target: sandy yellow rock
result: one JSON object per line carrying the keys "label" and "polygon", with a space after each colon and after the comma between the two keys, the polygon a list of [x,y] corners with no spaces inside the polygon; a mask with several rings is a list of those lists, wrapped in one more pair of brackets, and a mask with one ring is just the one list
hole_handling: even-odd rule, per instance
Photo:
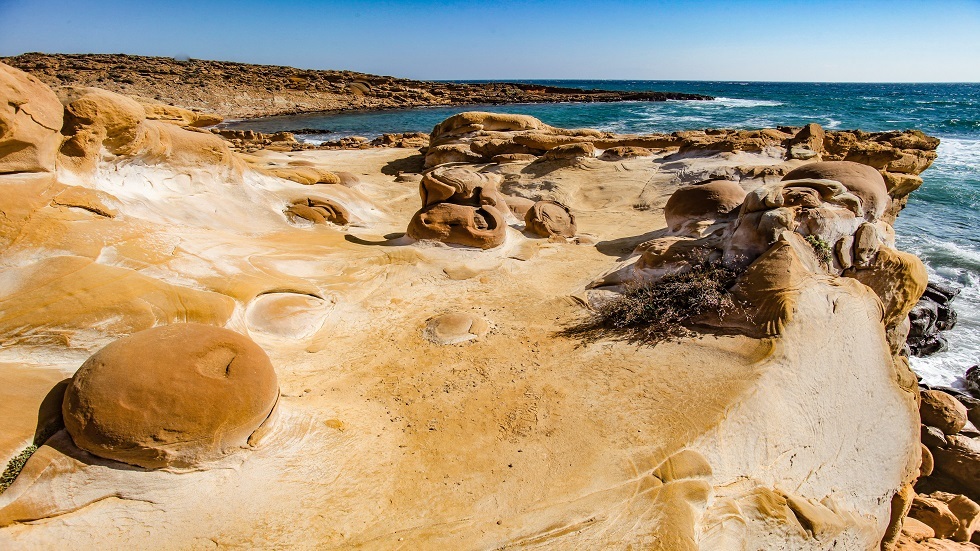
{"label": "sandy yellow rock", "polygon": [[65,393],[62,409],[66,429],[77,446],[98,456],[147,468],[189,467],[217,458],[247,445],[249,437],[267,419],[278,400],[279,390],[275,371],[263,350],[248,338],[229,330],[198,324],[174,324],[149,329],[115,341],[94,354],[75,373]]}
{"label": "sandy yellow rock", "polygon": [[56,157],[63,138],[60,132],[63,121],[63,108],[59,99],[50,89],[36,78],[0,62],[0,174],[19,172],[51,172],[55,170]]}

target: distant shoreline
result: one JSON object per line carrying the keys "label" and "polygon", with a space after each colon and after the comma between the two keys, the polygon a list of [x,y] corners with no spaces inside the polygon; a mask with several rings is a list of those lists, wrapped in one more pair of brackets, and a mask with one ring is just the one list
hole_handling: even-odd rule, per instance
{"label": "distant shoreline", "polygon": [[287,115],[330,114],[358,111],[435,107],[555,103],[609,103],[629,101],[712,100],[713,96],[677,92],[592,90],[515,82],[464,83],[457,81],[421,81],[347,71],[307,70],[288,67],[201,60],[178,61],[172,58],[137,56],[121,54],[57,54],[28,53],[16,56],[0,58],[2,62],[28,72],[55,89],[67,86],[95,86],[141,99],[235,119],[248,119]]}

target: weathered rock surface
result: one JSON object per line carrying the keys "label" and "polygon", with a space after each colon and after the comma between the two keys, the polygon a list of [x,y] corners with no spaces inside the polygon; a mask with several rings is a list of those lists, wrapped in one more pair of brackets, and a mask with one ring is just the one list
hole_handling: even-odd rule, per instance
{"label": "weathered rock surface", "polygon": [[419,190],[423,206],[411,219],[407,232],[410,237],[419,240],[431,240],[486,249],[497,247],[503,243],[507,234],[506,215],[510,210],[505,198],[496,187],[502,179],[499,175],[479,173],[467,168],[455,167],[439,167],[426,173],[421,180]]}
{"label": "weathered rock surface", "polygon": [[77,370],[66,390],[63,406],[65,427],[78,447],[98,456],[147,468],[195,466],[247,445],[248,438],[271,413],[278,399],[279,391],[275,372],[267,356],[258,345],[247,338],[228,330],[196,324],[177,324],[150,329],[116,341],[96,353]]}
{"label": "weathered rock surface", "polygon": [[935,458],[936,470],[954,480],[964,489],[974,495],[980,495],[980,439],[967,437],[962,435],[951,435],[947,437],[948,444],[944,447],[938,447],[931,450]]}
{"label": "weathered rock surface", "polygon": [[967,408],[956,399],[947,393],[937,390],[926,390],[921,392],[920,416],[924,424],[940,429],[945,435],[952,435],[962,431],[967,421]]}
{"label": "weathered rock surface", "polygon": [[502,213],[493,207],[487,206],[480,207],[447,203],[437,203],[424,208],[416,213],[411,220],[406,234],[417,240],[430,240],[456,244],[485,249],[497,247],[504,242],[507,227]]}
{"label": "weathered rock surface", "polygon": [[484,319],[468,313],[454,312],[437,316],[427,321],[424,332],[426,339],[434,343],[443,345],[456,344],[479,339],[485,336],[489,330],[489,325]]}
{"label": "weathered rock surface", "polygon": [[537,201],[532,207],[528,209],[524,217],[526,230],[538,236],[550,238],[555,237],[570,238],[575,236],[577,229],[574,216],[566,206],[554,201]]}
{"label": "weathered rock surface", "polygon": [[726,220],[736,215],[746,196],[746,192],[737,183],[727,180],[715,180],[679,189],[670,196],[664,208],[664,212],[668,226],[672,232],[700,237],[700,231],[695,226],[709,226],[718,221]]}
{"label": "weathered rock surface", "polygon": [[[892,246],[886,221],[874,222],[877,254],[853,234],[865,223],[845,187],[822,180],[779,182],[800,160],[736,148],[780,144],[799,133],[778,130],[657,137],[611,137],[593,130],[547,130],[532,118],[466,115],[445,123],[452,147],[501,152],[509,142],[526,147],[590,142],[595,148],[647,147],[654,155],[611,161],[464,166],[476,175],[432,171],[433,178],[396,178],[397,168],[419,165],[411,150],[258,151],[246,159],[228,149],[208,150],[215,136],[159,120],[135,119],[117,128],[102,109],[125,102],[92,95],[98,118],[77,128],[103,144],[87,168],[65,163],[55,173],[0,175],[1,194],[0,306],[0,374],[55,369],[60,379],[101,347],[142,329],[193,319],[251,335],[277,367],[278,415],[247,438],[252,422],[224,424],[235,436],[220,442],[187,439],[195,453],[151,456],[172,468],[133,469],[78,448],[72,439],[78,427],[57,432],[38,449],[0,500],[0,548],[42,549],[69,540],[76,549],[147,547],[164,540],[175,548],[300,546],[434,549],[639,547],[654,549],[871,549],[897,534],[922,460],[915,383],[886,332],[883,313],[898,294],[881,296],[817,256],[817,249],[787,222],[819,232],[846,229],[872,270]],[[635,276],[630,251],[667,236],[678,260],[707,242],[720,260],[731,239],[669,235],[662,209],[678,187],[723,173],[749,192],[759,256],[745,261],[744,293],[757,293],[761,323],[725,319],[725,331],[644,347],[606,338],[594,344],[558,334],[587,313],[592,282],[604,272]],[[506,226],[507,213],[488,203],[487,184],[454,186],[459,181],[495,182],[504,208],[554,200],[574,211],[577,231],[598,236],[594,248],[529,237]],[[418,215],[440,211],[418,227],[472,237],[497,222],[506,245],[484,249],[483,235],[468,247],[429,246],[404,238],[405,225],[419,207],[420,179],[437,198],[443,183],[453,188],[447,199],[428,203]],[[211,433],[215,416],[260,410],[227,397],[225,408],[210,408],[190,390],[166,402],[138,401],[201,413],[201,424],[138,431],[129,423],[112,431],[156,446],[168,441],[168,430]],[[283,209],[314,197],[337,202],[354,220],[348,225],[290,223]],[[304,185],[254,168],[292,166],[355,174],[357,183]],[[148,380],[160,389],[184,381],[162,369],[121,369],[112,396]],[[152,139],[128,153],[107,148],[132,145],[155,128],[164,136],[202,135],[176,156],[159,154]],[[731,154],[678,155],[677,144],[688,140],[734,148]],[[159,368],[171,356],[200,350],[191,338],[149,356]],[[30,442],[36,427],[22,419],[5,427],[13,444]],[[43,402],[0,389],[0,396],[30,409]],[[469,338],[464,346],[438,346],[431,338]],[[152,415],[159,424],[182,416]],[[961,437],[938,435],[948,446]],[[374,84],[357,87],[368,98]]]}
{"label": "weathered rock surface", "polygon": [[911,354],[917,356],[926,356],[947,350],[949,345],[942,333],[954,327],[957,320],[956,312],[952,306],[952,301],[960,291],[930,281],[922,297],[909,313],[910,327],[907,342]]}
{"label": "weathered rock surface", "polygon": [[63,138],[60,132],[63,121],[63,108],[57,96],[45,85],[35,77],[0,62],[0,96],[5,100],[0,107],[0,173],[29,172],[50,172],[54,170],[57,152]]}

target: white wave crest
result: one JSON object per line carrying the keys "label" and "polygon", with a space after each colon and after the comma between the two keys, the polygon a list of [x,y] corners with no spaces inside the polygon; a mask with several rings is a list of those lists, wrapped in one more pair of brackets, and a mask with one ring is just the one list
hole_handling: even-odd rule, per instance
{"label": "white wave crest", "polygon": [[956,326],[951,330],[944,333],[949,343],[949,350],[924,358],[910,358],[911,366],[923,379],[927,384],[936,385],[958,386],[966,369],[980,361],[980,275],[968,271],[956,283],[942,276],[938,276],[933,272],[930,277],[936,277],[940,282],[961,288],[961,293],[953,300],[952,305],[959,318]]}
{"label": "white wave crest", "polygon": [[688,107],[692,107],[696,109],[716,109],[720,107],[779,107],[784,102],[759,99],[718,98],[708,101],[685,101]]}
{"label": "white wave crest", "polygon": [[767,100],[739,99],[735,98],[718,97],[712,102],[706,102],[706,105],[714,104],[729,107],[751,108],[756,107],[773,107],[785,105],[783,102]]}
{"label": "white wave crest", "polygon": [[936,165],[945,168],[954,168],[960,170],[976,170],[980,165],[980,140],[973,139],[941,138],[939,146],[937,150],[938,155]]}

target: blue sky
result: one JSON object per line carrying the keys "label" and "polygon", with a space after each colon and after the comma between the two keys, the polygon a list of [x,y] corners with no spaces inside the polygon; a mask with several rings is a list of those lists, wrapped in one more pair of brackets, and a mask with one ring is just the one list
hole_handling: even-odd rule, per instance
{"label": "blue sky", "polygon": [[529,79],[538,78],[937,82],[980,82],[980,0],[939,2],[875,1],[628,1],[524,1],[470,2],[434,0],[361,2],[356,1],[157,0],[153,1],[81,0],[0,0],[0,56],[32,51],[78,53],[96,52],[189,57],[327,69],[344,69],[422,79]]}

